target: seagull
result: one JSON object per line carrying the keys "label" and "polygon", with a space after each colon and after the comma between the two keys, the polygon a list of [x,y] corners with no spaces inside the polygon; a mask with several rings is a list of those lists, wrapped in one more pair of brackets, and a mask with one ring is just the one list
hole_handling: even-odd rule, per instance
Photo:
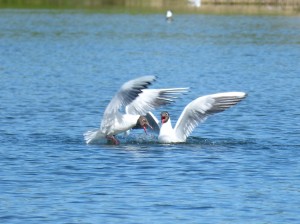
{"label": "seagull", "polygon": [[171,10],[168,10],[166,13],[166,19],[169,23],[170,22],[173,20],[173,14]]}
{"label": "seagull", "polygon": [[[174,129],[171,123],[170,114],[165,111],[161,113],[161,125],[158,138],[159,143],[179,143],[186,142],[187,138],[192,132],[200,123],[205,121],[209,116],[223,111],[235,105],[245,98],[246,98],[247,94],[243,92],[227,92],[223,93],[218,93],[199,97],[191,102],[185,107],[178,120]],[[148,117],[147,121],[154,124],[157,120],[152,113],[148,113],[146,117]]]}
{"label": "seagull", "polygon": [[177,98],[175,95],[187,92],[187,88],[150,89],[146,89],[156,80],[156,76],[143,76],[124,83],[107,106],[104,112],[100,127],[99,129],[88,131],[84,133],[84,138],[87,144],[97,143],[99,140],[106,139],[116,145],[120,143],[116,137],[117,134],[128,131],[133,128],[143,128],[146,133],[146,128],[148,127],[152,128],[147,119],[143,114],[145,114],[152,110],[164,105],[171,103]]}

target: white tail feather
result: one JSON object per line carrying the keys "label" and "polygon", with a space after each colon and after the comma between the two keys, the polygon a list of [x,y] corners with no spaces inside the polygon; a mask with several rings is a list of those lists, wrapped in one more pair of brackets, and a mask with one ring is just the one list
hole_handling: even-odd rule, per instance
{"label": "white tail feather", "polygon": [[83,134],[84,135],[84,139],[86,142],[86,144],[91,144],[96,143],[101,140],[105,139],[105,138],[104,134],[99,130],[101,129],[96,129],[88,131]]}

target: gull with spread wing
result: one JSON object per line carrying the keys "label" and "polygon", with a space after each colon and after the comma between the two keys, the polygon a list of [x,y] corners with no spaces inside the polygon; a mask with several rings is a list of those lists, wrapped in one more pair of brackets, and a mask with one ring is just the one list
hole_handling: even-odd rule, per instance
{"label": "gull with spread wing", "polygon": [[[223,93],[219,93],[210,95],[203,96],[196,99],[191,102],[185,107],[178,120],[174,128],[172,128],[171,120],[169,113],[165,111],[161,113],[161,126],[159,132],[158,141],[161,143],[177,143],[186,142],[187,138],[198,125],[206,120],[209,116],[223,111],[235,105],[245,98],[246,98],[247,94],[243,92],[227,92]],[[155,117],[152,113],[148,113],[146,117],[147,117],[147,121],[154,124],[157,123],[157,119]]]}
{"label": "gull with spread wing", "polygon": [[115,136],[120,133],[125,132],[135,127],[142,128],[146,131],[147,126],[152,128],[143,114],[145,114],[154,109],[172,102],[177,98],[176,95],[187,92],[187,88],[152,89],[146,89],[156,80],[156,76],[145,76],[131,80],[122,85],[120,89],[112,99],[106,108],[104,112],[100,127],[99,129],[88,131],[84,134],[84,138],[87,144],[97,143],[99,140],[104,139],[110,140],[114,144],[119,144],[119,142]]}

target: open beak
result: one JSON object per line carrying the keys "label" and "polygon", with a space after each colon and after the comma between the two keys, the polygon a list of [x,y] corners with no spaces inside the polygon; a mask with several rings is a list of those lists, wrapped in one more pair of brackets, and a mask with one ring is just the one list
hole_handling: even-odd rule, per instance
{"label": "open beak", "polygon": [[165,118],[165,116],[161,116],[161,122],[164,123],[165,123],[166,116]]}
{"label": "open beak", "polygon": [[144,125],[143,128],[146,134],[148,134],[147,131],[146,125]]}
{"label": "open beak", "polygon": [[144,125],[143,128],[146,134],[148,134],[147,131],[147,126],[149,126],[153,131],[153,127],[149,124],[148,123]]}

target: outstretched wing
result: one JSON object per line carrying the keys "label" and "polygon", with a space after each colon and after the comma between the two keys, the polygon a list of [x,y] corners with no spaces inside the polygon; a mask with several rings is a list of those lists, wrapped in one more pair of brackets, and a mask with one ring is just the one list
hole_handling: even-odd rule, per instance
{"label": "outstretched wing", "polygon": [[161,106],[174,102],[175,99],[178,98],[178,95],[184,93],[188,91],[188,88],[169,88],[167,89],[143,89],[142,91],[137,98],[128,105],[126,107],[126,113],[132,114],[136,114],[140,115],[145,114]]}
{"label": "outstretched wing", "polygon": [[221,112],[235,105],[242,100],[248,95],[243,92],[227,92],[225,93],[220,93],[209,95],[203,96],[196,99],[187,105],[184,109],[181,115],[178,120],[174,129],[177,137],[183,141],[188,137],[195,128],[198,125],[202,122],[206,120],[208,116],[217,113]]}
{"label": "outstretched wing", "polygon": [[139,78],[131,80],[123,84],[119,91],[117,92],[108,105],[105,110],[101,124],[101,129],[104,130],[112,125],[117,116],[118,111],[121,107],[126,106],[136,99],[142,91],[144,89],[148,87],[151,83],[155,81],[155,76],[144,76]]}

